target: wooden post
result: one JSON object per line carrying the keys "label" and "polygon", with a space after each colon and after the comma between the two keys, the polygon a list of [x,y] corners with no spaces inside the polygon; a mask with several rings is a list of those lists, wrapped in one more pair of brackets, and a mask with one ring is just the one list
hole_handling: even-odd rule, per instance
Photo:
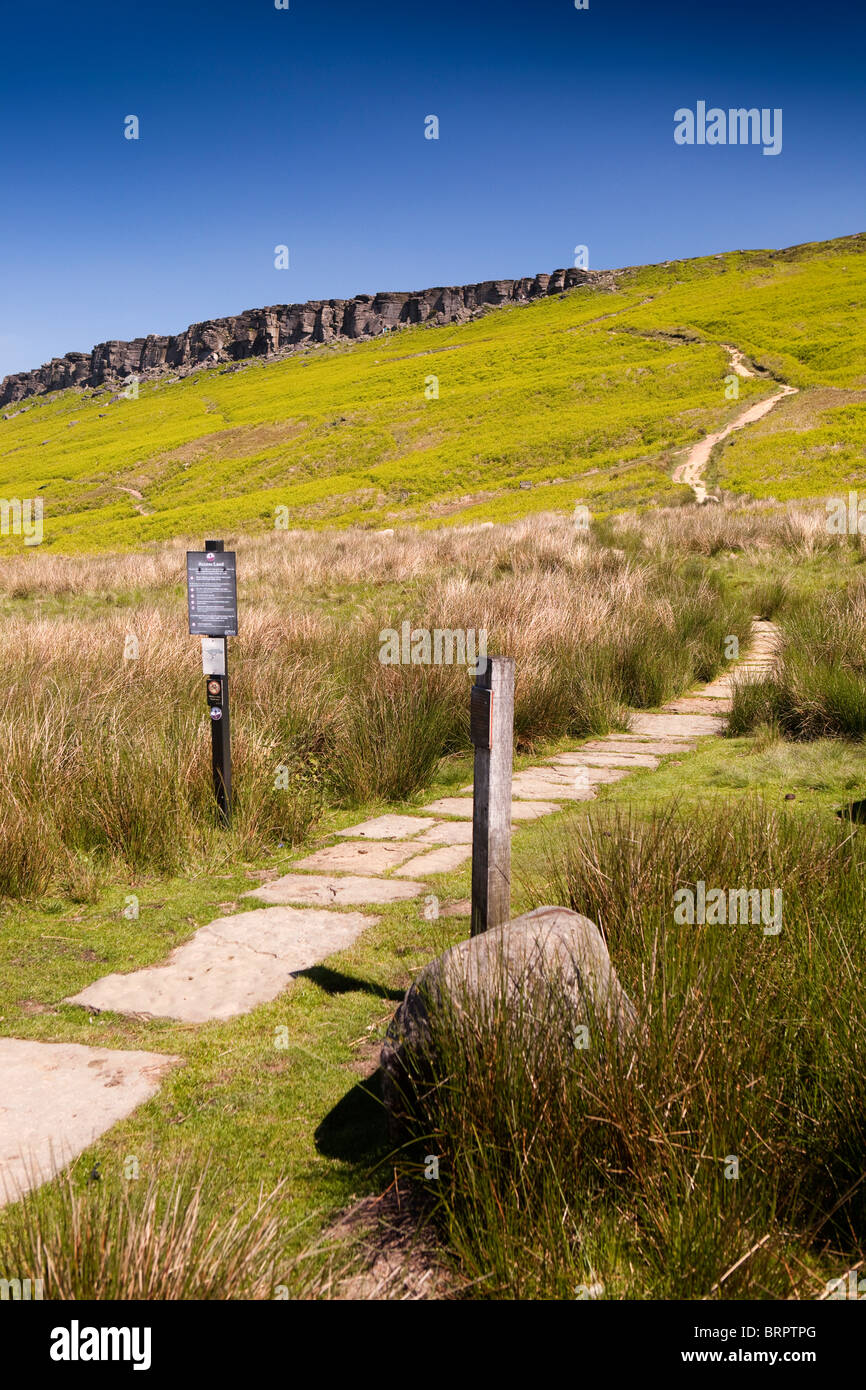
{"label": "wooden post", "polygon": [[511,844],[511,799],[513,748],[514,660],[503,657],[487,657],[471,691],[471,734],[474,748],[472,891],[471,937],[503,924],[510,920]]}

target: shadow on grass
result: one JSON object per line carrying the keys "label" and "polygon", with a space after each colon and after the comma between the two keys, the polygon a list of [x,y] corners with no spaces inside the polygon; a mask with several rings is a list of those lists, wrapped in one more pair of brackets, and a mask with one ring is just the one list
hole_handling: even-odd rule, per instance
{"label": "shadow on grass", "polygon": [[339,994],[362,991],[387,1000],[400,1001],[404,998],[405,990],[395,990],[333,970],[324,966],[315,966],[294,973],[294,978],[307,978],[330,994]]}
{"label": "shadow on grass", "polygon": [[388,1151],[387,1117],[382,1098],[382,1073],[379,1067],[372,1075],[355,1085],[324,1117],[315,1132],[314,1139],[318,1152],[327,1157],[350,1162],[374,1162]]}

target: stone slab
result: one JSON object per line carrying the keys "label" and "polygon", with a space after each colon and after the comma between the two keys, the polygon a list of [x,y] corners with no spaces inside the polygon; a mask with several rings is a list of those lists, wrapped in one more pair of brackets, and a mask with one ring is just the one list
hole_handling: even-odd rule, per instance
{"label": "stone slab", "polygon": [[431,817],[417,817],[394,814],[386,814],[337,832],[342,837],[378,840],[402,840],[422,832],[435,825],[435,819]]}
{"label": "stone slab", "polygon": [[167,1072],[182,1059],[163,1053],[118,1050],[68,1043],[50,1043],[0,1037],[0,1074],[3,1078],[0,1105],[0,1203],[14,1199],[51,1178],[114,1125],[155,1094]]}
{"label": "stone slab", "polygon": [[[558,760],[554,760],[551,765],[535,769],[527,769],[517,777],[531,780],[536,778],[555,783],[564,787],[588,787],[617,781],[629,775],[634,769],[590,766],[584,763],[557,765]],[[522,780],[516,785],[525,785]]]}
{"label": "stone slab", "polygon": [[368,874],[385,873],[397,867],[419,850],[415,842],[406,842],[396,845],[384,843],[356,841],[342,843],[318,850],[292,866],[293,871],[315,871],[322,870],[332,873],[342,872]]}
{"label": "stone slab", "polygon": [[729,713],[731,706],[731,697],[707,699],[700,697],[681,697],[666,704],[663,708],[666,712],[719,715]]}
{"label": "stone slab", "polygon": [[592,786],[575,786],[572,779],[565,781],[525,772],[517,775],[513,780],[512,789],[513,796],[519,799],[550,799],[579,801],[592,799],[595,794]]}
{"label": "stone slab", "polygon": [[576,751],[557,755],[552,761],[555,765],[572,766],[623,768],[627,770],[645,768],[655,769],[660,761],[657,756],[645,753],[606,751],[590,752]]}
{"label": "stone slab", "polygon": [[446,797],[436,800],[421,809],[443,815],[472,819],[473,813],[473,803],[472,798],[460,797]]}
{"label": "stone slab", "polygon": [[634,751],[643,754],[655,754],[661,756],[674,752],[689,752],[694,750],[697,746],[694,740],[688,740],[671,737],[652,740],[642,735],[617,734],[585,745],[581,751],[598,749],[602,750],[609,749],[629,752]]}
{"label": "stone slab", "polygon": [[448,845],[471,844],[472,840],[473,829],[471,821],[446,821],[438,823],[418,837],[418,843]]}
{"label": "stone slab", "polygon": [[361,904],[383,904],[419,896],[424,890],[424,884],[352,875],[322,875],[289,873],[241,896],[275,904],[301,903],[325,907]]}
{"label": "stone slab", "polygon": [[216,919],[171,953],[166,963],[125,974],[110,974],[90,985],[66,1002],[138,1016],[167,1017],[194,1024],[241,1015],[281,994],[296,972],[309,968],[353,943],[365,928],[376,923],[378,918],[357,912],[343,913],[318,909],[274,906]]}
{"label": "stone slab", "polygon": [[395,877],[421,877],[433,874],[448,872],[458,867],[472,856],[472,846],[457,844],[440,847],[412,859],[395,871]]}
{"label": "stone slab", "polygon": [[[561,809],[558,805],[548,800],[539,799],[531,803],[526,801],[512,801],[511,814],[512,821],[535,819],[552,813]],[[473,798],[457,797],[443,798],[423,808],[440,814],[473,819]]]}
{"label": "stone slab", "polygon": [[567,789],[576,785],[587,785],[608,780],[614,780],[627,773],[614,773],[610,775],[607,769],[589,767],[582,764],[572,770],[551,765],[526,768],[513,775],[512,788],[519,787],[535,780],[541,780]]}
{"label": "stone slab", "polygon": [[670,734],[679,737],[702,737],[718,733],[725,728],[727,720],[709,714],[635,713],[631,715],[631,731],[636,734],[646,734],[653,737],[663,737]]}

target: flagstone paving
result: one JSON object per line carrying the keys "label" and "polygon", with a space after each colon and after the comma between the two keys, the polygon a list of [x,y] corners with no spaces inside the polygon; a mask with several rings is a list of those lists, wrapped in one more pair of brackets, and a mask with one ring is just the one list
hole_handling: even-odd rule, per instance
{"label": "flagstone paving", "polygon": [[0,1108],[0,1203],[14,1200],[57,1174],[108,1129],[156,1093],[165,1074],[182,1060],[172,1055],[140,1051],[125,1051],[65,1043],[52,1043],[0,1037],[0,1073],[3,1077]]}
{"label": "flagstone paving", "polygon": [[[473,813],[473,802],[471,797],[445,797],[437,800],[422,808],[443,815],[472,819]],[[536,801],[531,804],[512,801],[511,816],[512,821],[534,819],[557,811],[561,808],[553,802]]]}
{"label": "flagstone paving", "polygon": [[348,842],[344,842],[321,849],[294,864],[295,871],[327,869],[333,872],[367,872],[375,874],[385,872],[398,866],[419,850],[415,841],[403,842],[397,845],[383,842]]}
{"label": "flagstone paving", "polygon": [[589,768],[598,768],[609,767],[629,769],[643,767],[655,769],[660,761],[658,756],[641,752],[621,752],[602,750],[595,752],[588,752],[582,750],[560,754],[553,759],[554,763],[569,766],[585,766]]}
{"label": "flagstone paving", "polygon": [[473,835],[473,828],[471,822],[462,820],[440,822],[416,838],[418,843],[445,844],[471,844]]}
{"label": "flagstone paving", "polygon": [[[285,991],[294,976],[347,947],[379,919],[368,911],[342,912],[343,906],[370,907],[431,894],[428,878],[464,864],[471,855],[473,801],[470,795],[439,797],[412,815],[384,814],[337,832],[332,842],[294,864],[290,872],[242,895],[267,904],[210,922],[160,964],[126,974],[112,974],[94,982],[68,1001],[87,1008],[200,1023],[242,1014]],[[164,1055],[0,1039],[0,1067],[5,1078],[0,1113],[0,1195],[48,1178],[155,1091],[164,1073],[180,1059]],[[772,667],[777,634],[772,622],[754,621],[750,648],[737,665],[704,687],[688,692],[659,711],[632,713],[629,730],[597,739],[513,774],[511,817],[515,823],[555,814],[567,803],[594,799],[598,786],[656,768],[664,755],[691,753],[699,740],[722,731],[736,682],[758,679]],[[469,916],[469,900],[443,904],[442,916]]]}
{"label": "flagstone paving", "polygon": [[458,844],[439,847],[412,859],[395,871],[395,876],[413,878],[427,874],[449,872],[458,867],[470,857],[472,852],[471,845],[462,845]]}
{"label": "flagstone paving", "polygon": [[[441,797],[419,809],[419,815],[383,814],[337,832],[332,842],[293,864],[291,872],[244,895],[272,905],[214,921],[173,952],[166,963],[124,975],[110,975],[81,991],[71,1002],[140,1015],[171,1017],[194,1022],[230,1017],[280,993],[294,974],[349,944],[376,917],[335,911],[344,905],[367,907],[422,895],[430,877],[456,869],[471,857],[473,801],[470,795]],[[672,702],[659,712],[634,712],[629,732],[592,740],[575,751],[554,755],[538,766],[519,770],[512,778],[512,820],[516,822],[553,814],[567,803],[594,799],[598,786],[613,783],[636,772],[654,770],[663,755],[694,750],[698,739],[721,731],[735,680],[758,677],[772,663],[775,641],[773,624],[754,622],[752,644],[743,663],[707,685]],[[307,909],[291,908],[292,903],[310,903]]]}
{"label": "flagstone paving", "polygon": [[274,998],[286,988],[294,974],[351,945],[364,929],[379,919],[359,912],[343,913],[320,909],[281,906],[257,909],[214,920],[173,951],[165,963],[126,974],[109,974],[66,1001],[141,1017],[166,1017],[190,1023],[229,1019]]}
{"label": "flagstone paving", "polygon": [[424,890],[424,884],[417,882],[400,882],[396,880],[345,874],[340,876],[290,873],[241,895],[276,904],[305,903],[326,906],[361,904],[378,905],[419,896]]}
{"label": "flagstone paving", "polygon": [[425,818],[401,815],[383,815],[338,832],[338,836],[378,840],[405,839],[429,829],[437,824],[434,817]]}

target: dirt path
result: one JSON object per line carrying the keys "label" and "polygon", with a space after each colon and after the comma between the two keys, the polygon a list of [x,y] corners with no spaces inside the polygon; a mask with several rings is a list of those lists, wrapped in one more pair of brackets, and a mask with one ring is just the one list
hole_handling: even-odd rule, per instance
{"label": "dirt path", "polygon": [[[692,488],[697,503],[702,504],[707,500],[706,486],[702,480],[702,475],[715,445],[732,433],[763,417],[784,397],[797,392],[797,388],[784,384],[777,393],[747,408],[722,430],[709,434],[691,448],[684,462],[678,465],[673,472],[672,481],[686,484]],[[757,375],[747,367],[742,353],[733,346],[723,345],[728,353],[731,367],[738,376],[746,378]]]}

